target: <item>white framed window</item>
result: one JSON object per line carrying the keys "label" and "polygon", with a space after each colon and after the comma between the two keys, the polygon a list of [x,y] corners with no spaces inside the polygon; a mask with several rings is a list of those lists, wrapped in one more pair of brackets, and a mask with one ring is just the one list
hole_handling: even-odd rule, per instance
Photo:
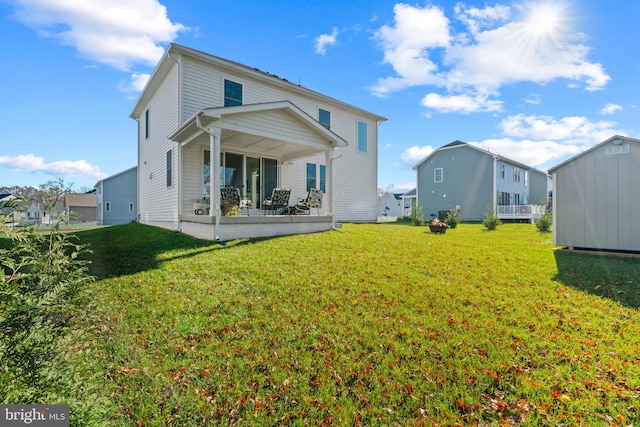
{"label": "white framed window", "polygon": [[172,184],[172,150],[168,150],[166,154],[166,186],[171,188]]}
{"label": "white framed window", "polygon": [[224,80],[224,106],[237,106],[242,105],[243,101],[243,89],[242,84],[228,80]]}
{"label": "white framed window", "polygon": [[319,123],[326,127],[328,129],[330,129],[330,112],[326,110],[322,109],[319,109],[318,114],[318,119]]}
{"label": "white framed window", "polygon": [[435,168],[434,171],[434,182],[436,183],[443,182],[443,168]]}
{"label": "white framed window", "polygon": [[148,139],[150,135],[149,120],[149,110],[148,108],[145,112],[145,139]]}
{"label": "white framed window", "polygon": [[364,153],[367,152],[367,124],[361,121],[357,121],[357,150]]}
{"label": "white framed window", "polygon": [[521,180],[521,172],[520,168],[514,167],[514,171],[513,178],[514,182],[520,182]]}
{"label": "white framed window", "polygon": [[506,165],[502,164],[500,166],[500,178],[503,179],[505,178],[505,166]]}

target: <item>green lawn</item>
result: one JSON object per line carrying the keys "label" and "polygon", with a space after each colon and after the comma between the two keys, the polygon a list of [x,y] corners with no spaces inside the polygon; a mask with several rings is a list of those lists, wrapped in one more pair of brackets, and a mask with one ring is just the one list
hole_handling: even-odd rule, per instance
{"label": "green lawn", "polygon": [[75,343],[70,362],[76,365],[97,410],[105,415],[104,425],[363,425],[529,425],[633,425],[640,417],[640,259],[580,254],[554,250],[550,234],[539,233],[532,224],[507,224],[490,233],[478,224],[462,224],[443,235],[430,234],[428,228],[395,223],[368,225],[345,224],[342,229],[323,233],[219,244],[195,240],[183,235],[138,224],[97,229],[77,233],[93,250],[93,273],[99,278],[92,288],[95,322],[88,325],[84,341]]}

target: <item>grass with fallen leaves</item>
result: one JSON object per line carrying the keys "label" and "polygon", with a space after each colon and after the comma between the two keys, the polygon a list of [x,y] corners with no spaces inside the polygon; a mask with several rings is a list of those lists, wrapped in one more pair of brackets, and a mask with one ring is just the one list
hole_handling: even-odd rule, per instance
{"label": "grass with fallen leaves", "polygon": [[86,383],[108,397],[105,424],[120,425],[376,425],[501,425],[506,426],[575,425],[629,425],[640,418],[640,259],[554,251],[550,234],[539,233],[533,224],[506,224],[489,233],[481,224],[462,224],[442,235],[431,234],[428,227],[391,223],[363,225],[346,224],[334,232],[219,244],[192,239],[181,234],[137,224],[92,230],[77,234],[93,248],[94,273],[100,278],[92,290],[96,319],[74,353],[72,362],[85,367]]}

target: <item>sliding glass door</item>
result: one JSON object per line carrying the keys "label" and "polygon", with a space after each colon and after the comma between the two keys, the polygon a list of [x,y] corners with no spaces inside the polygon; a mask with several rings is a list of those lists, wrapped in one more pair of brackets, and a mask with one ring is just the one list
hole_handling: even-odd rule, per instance
{"label": "sliding glass door", "polygon": [[[273,189],[278,187],[278,162],[274,159],[254,157],[233,153],[222,152],[220,162],[220,185],[239,188],[241,195],[251,201],[253,208],[259,208],[262,200],[266,197],[270,197]],[[203,181],[203,196],[209,198],[211,166],[209,150],[204,150]]]}

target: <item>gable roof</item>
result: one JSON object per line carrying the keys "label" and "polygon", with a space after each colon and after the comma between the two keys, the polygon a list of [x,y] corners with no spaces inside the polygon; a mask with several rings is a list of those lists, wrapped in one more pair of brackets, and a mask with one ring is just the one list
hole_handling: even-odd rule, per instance
{"label": "gable roof", "polygon": [[[221,129],[229,129],[235,132],[234,137],[227,140],[225,144],[236,144],[242,148],[249,146],[255,150],[280,154],[285,160],[292,160],[299,157],[303,157],[336,147],[343,147],[348,145],[347,141],[322,125],[290,101],[277,101],[264,103],[225,107],[216,107],[199,110],[179,126],[168,138],[174,141],[186,144],[205,132],[204,128],[220,123]],[[308,137],[300,138],[300,134],[293,136],[275,129],[251,129],[246,126],[238,125],[235,120],[228,120],[229,117],[238,117],[242,115],[256,115],[273,111],[286,114],[286,119],[300,128],[302,132],[307,132]]]}
{"label": "gable roof", "polygon": [[640,140],[624,136],[614,135],[606,140],[578,154],[549,169],[549,174],[561,167],[573,161],[578,158],[583,156],[590,152],[595,150],[607,144],[612,143],[616,144],[617,141],[624,141],[636,144],[640,144]]}
{"label": "gable roof", "polygon": [[437,153],[442,151],[461,148],[469,148],[477,151],[483,154],[490,156],[495,159],[500,160],[530,171],[547,175],[547,173],[536,168],[495,153],[483,149],[471,144],[466,143],[459,140],[457,140],[434,150],[412,168],[416,171],[418,167]]}
{"label": "gable roof", "polygon": [[96,188],[102,183],[105,181],[107,181],[116,177],[120,175],[122,175],[131,171],[138,168],[136,167],[138,166],[134,166],[130,168],[107,177],[100,180],[94,185],[94,188]]}
{"label": "gable roof", "polygon": [[349,109],[354,110],[375,120],[379,123],[387,120],[386,118],[367,111],[293,83],[277,76],[243,64],[216,56],[184,46],[172,42],[166,50],[141,93],[129,117],[136,119],[142,115],[143,109],[171,69],[177,62],[181,55],[192,57],[236,75],[247,76],[257,79],[268,84],[278,86],[286,90],[297,92],[304,96],[316,98],[323,102],[340,106]]}

